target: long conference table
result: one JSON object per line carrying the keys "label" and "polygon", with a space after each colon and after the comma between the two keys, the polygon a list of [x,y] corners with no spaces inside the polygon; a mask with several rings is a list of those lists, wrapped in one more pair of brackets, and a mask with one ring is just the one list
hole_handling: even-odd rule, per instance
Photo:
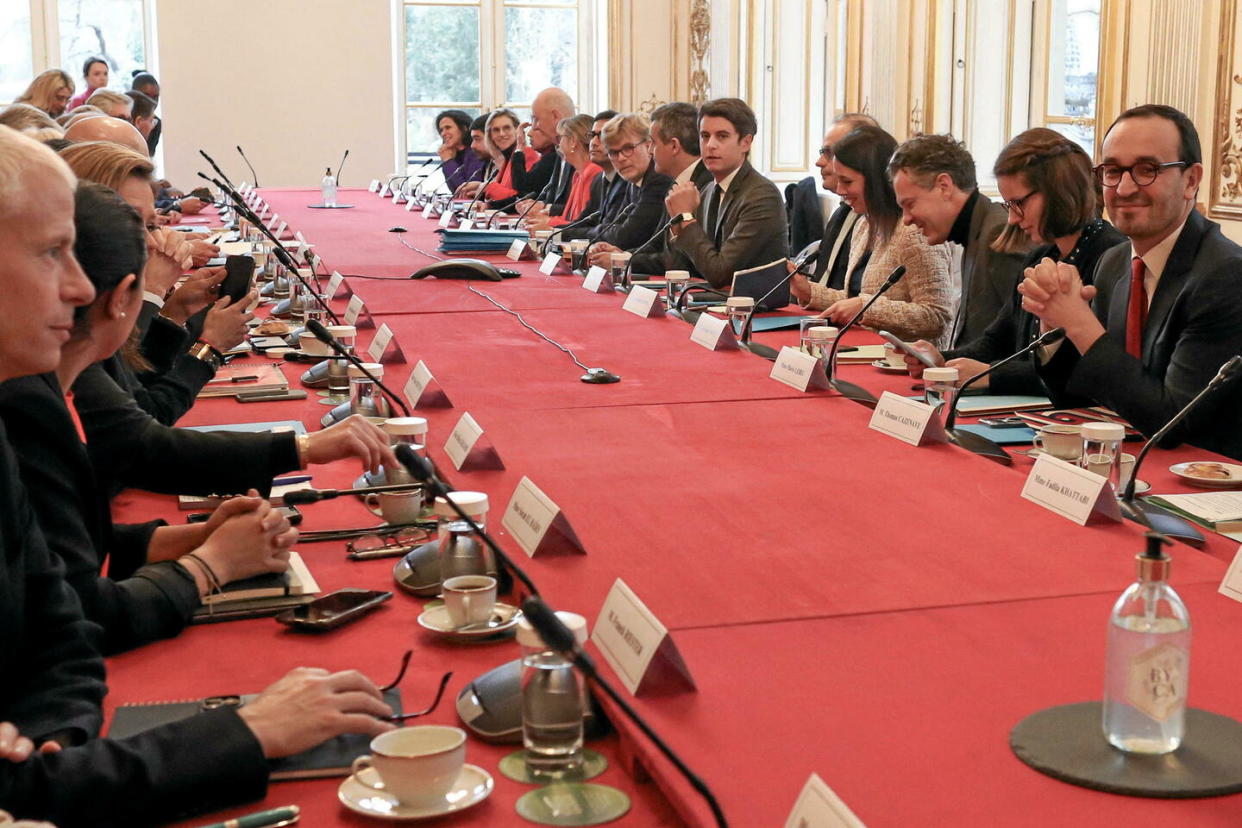
{"label": "long conference table", "polygon": [[[1075,524],[1018,496],[1033,461],[1020,454],[1005,468],[946,444],[915,448],[867,428],[870,411],[827,390],[803,393],[768,378],[770,363],[743,351],[710,351],[690,341],[690,326],[674,318],[641,318],[621,310],[622,296],[583,291],[580,276],[539,274],[536,261],[512,264],[523,277],[502,282],[409,281],[436,248],[435,223],[362,189],[341,191],[349,210],[310,210],[316,191],[263,189],[261,197],[311,243],[328,271],[340,271],[377,321],[389,324],[408,361],[386,365],[386,382],[400,390],[418,359],[429,367],[454,407],[415,411],[429,420],[429,453],[455,487],[489,493],[493,534],[532,576],[551,606],[584,614],[592,625],[610,589],[620,577],[665,625],[697,689],[639,694],[632,702],[716,793],[732,826],[782,826],[810,774],[817,773],[867,826],[1109,826],[1142,821],[1201,826],[1238,825],[1242,797],[1172,800],[1128,798],[1071,786],[1034,772],[1011,754],[1007,738],[1013,725],[1038,709],[1101,697],[1106,623],[1114,599],[1132,579],[1143,532],[1135,523]],[[472,678],[519,655],[514,641],[463,647],[433,637],[415,623],[424,602],[395,589],[392,559],[349,563],[339,542],[299,545],[324,591],[350,586],[396,591],[384,608],[337,632],[311,637],[262,619],[192,627],[179,637],[110,659],[110,705],[256,691],[297,665],[355,668],[385,682],[408,647],[416,652],[402,690],[411,707],[429,698],[441,673],[455,671],[445,701],[428,722],[456,723],[451,698]],[[1237,544],[1209,532],[1206,548],[1173,547],[1173,581],[1190,609],[1194,630],[1189,699],[1193,707],[1242,718],[1235,648],[1242,607],[1216,591]],[[614,714],[617,733],[591,744],[611,761],[600,782],[624,789],[634,806],[616,825],[711,825],[706,805],[634,727]],[[525,556],[500,524],[501,510],[526,476],[563,510],[587,554]],[[523,825],[513,803],[531,787],[504,778],[496,763],[513,748],[470,739],[467,760],[491,771],[497,786],[487,802],[434,824]],[[308,826],[371,824],[336,803],[336,779],[271,784],[266,802],[232,809],[216,819],[296,801]],[[184,418],[183,425],[301,419],[314,429],[326,408],[310,400],[240,406],[228,399],[203,400]],[[442,446],[464,411],[477,419],[505,469],[455,472]],[[304,530],[367,526],[377,519],[357,501],[342,499],[304,507]],[[1188,491],[1167,466],[1211,454],[1186,447],[1154,451],[1140,474],[1159,492]],[[621,375],[620,384],[587,385],[571,359],[474,291],[482,291],[576,353],[583,362]],[[117,501],[120,518],[183,520],[170,498],[128,491]],[[840,375],[873,390],[910,394],[910,379],[851,364]],[[314,468],[315,487],[348,487],[360,471],[355,463]],[[796,331],[755,335],[773,346],[796,343]],[[294,388],[305,365],[284,366]],[[595,650],[604,675],[618,678]]]}

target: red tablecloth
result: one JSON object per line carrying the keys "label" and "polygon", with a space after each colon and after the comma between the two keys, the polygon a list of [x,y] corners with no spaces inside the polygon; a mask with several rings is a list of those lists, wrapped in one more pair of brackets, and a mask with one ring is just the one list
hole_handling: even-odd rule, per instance
{"label": "red tablecloth", "polygon": [[[809,772],[816,771],[871,825],[1114,825],[1150,813],[1176,824],[1225,825],[1241,799],[1153,803],[1088,792],[1041,777],[1008,755],[1007,731],[1021,716],[1045,706],[1099,697],[1105,617],[1113,599],[1131,578],[1142,532],[1131,523],[1079,527],[1018,497],[1030,461],[1021,456],[1007,469],[948,446],[914,449],[865,428],[870,412],[831,393],[799,394],[767,378],[769,363],[740,352],[710,352],[688,341],[690,326],[670,319],[641,319],[620,310],[620,297],[589,295],[573,277],[544,277],[524,262],[520,281],[474,284],[595,365],[623,375],[617,386],[585,386],[569,358],[455,282],[350,282],[394,329],[411,362],[388,367],[387,378],[399,389],[422,357],[457,407],[428,411],[431,454],[455,485],[490,494],[492,530],[534,577],[551,604],[594,618],[613,579],[623,577],[670,629],[698,685],[697,693],[640,698],[636,703],[718,793],[734,825],[780,825]],[[184,636],[112,660],[113,702],[255,689],[298,663],[360,668],[384,681],[407,645],[419,653],[404,686],[413,704],[445,669],[458,671],[451,688],[516,655],[514,644],[459,649],[428,638],[414,622],[421,603],[400,593],[379,614],[324,638],[282,632],[269,620],[191,628]],[[348,192],[355,211],[310,211],[310,191],[265,192],[279,213],[317,245],[330,270],[402,275],[415,257],[385,232],[393,223],[407,226],[409,243],[431,250],[429,223],[365,192]],[[1212,534],[1205,552],[1176,546],[1174,574],[1196,620],[1192,704],[1241,716],[1225,648],[1242,610],[1214,590],[1236,545]],[[525,557],[499,524],[502,511],[521,476],[528,476],[560,506],[588,550],[585,555]],[[347,563],[339,544],[304,544],[303,552],[326,590],[342,586],[391,587],[391,562]],[[475,416],[507,466],[500,472],[453,472],[441,446],[466,409]],[[324,407],[307,401],[240,406],[218,399],[196,405],[185,423],[319,419]],[[646,743],[623,724],[623,744],[650,768],[683,819],[706,825],[706,811]],[[266,805],[298,800],[313,825],[343,823],[333,781],[274,786]],[[365,525],[374,519],[355,502],[335,501],[306,508],[306,529]],[[671,817],[649,786],[636,785],[614,770],[607,780],[635,794],[636,810],[621,824],[656,825]],[[523,788],[499,778],[491,803],[461,818],[471,824],[519,824],[510,807]],[[1154,452],[1142,475],[1160,491],[1184,491],[1166,467],[1201,451]],[[909,393],[910,379],[846,365],[842,375],[873,389]],[[121,500],[128,516],[174,515],[166,498],[128,493]],[[314,470],[316,486],[346,486],[359,469],[339,464]],[[504,751],[471,742],[470,757],[491,769]],[[785,331],[757,337],[779,345],[797,337]],[[453,721],[447,703],[433,720]]]}

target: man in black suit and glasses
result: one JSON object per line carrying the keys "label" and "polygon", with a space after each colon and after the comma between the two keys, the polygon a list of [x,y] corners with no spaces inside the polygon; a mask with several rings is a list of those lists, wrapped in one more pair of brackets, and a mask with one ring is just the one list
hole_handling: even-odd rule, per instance
{"label": "man in black suit and glasses", "polygon": [[[1084,287],[1074,267],[1045,260],[1027,272],[1021,287],[1024,308],[1039,316],[1043,330],[1064,326],[1068,337],[1054,353],[1042,355],[1040,373],[1059,406],[1078,396],[1108,406],[1148,436],[1160,428],[1210,381],[1223,361],[1242,351],[1242,248],[1223,236],[1218,225],[1202,217],[1194,208],[1203,173],[1200,144],[1194,125],[1185,114],[1164,105],[1143,105],[1123,112],[1107,131],[1096,171],[1112,223],[1132,241],[1115,247],[1101,257],[1094,287]],[[1242,385],[1236,383],[1208,399],[1167,438],[1170,445],[1183,441],[1242,460]]]}

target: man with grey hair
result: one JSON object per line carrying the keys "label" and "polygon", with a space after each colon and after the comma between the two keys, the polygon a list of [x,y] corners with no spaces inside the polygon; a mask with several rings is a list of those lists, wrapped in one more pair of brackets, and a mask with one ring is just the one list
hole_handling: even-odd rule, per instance
{"label": "man with grey hair", "polygon": [[98,108],[110,116],[128,121],[131,117],[132,107],[132,100],[125,95],[105,89],[100,89],[91,95],[87,100],[87,104]]}
{"label": "man with grey hair", "polygon": [[607,154],[620,176],[629,183],[630,193],[623,220],[614,222],[599,235],[600,243],[593,249],[599,252],[592,255],[592,263],[606,266],[610,253],[637,248],[648,240],[660,227],[665,220],[664,199],[673,184],[673,179],[657,171],[652,154],[651,125],[647,117],[640,113],[617,115],[604,126],[602,138]]}
{"label": "man with grey hair", "polygon": [[[576,113],[575,105],[569,95],[561,88],[551,87],[541,91],[532,101],[529,146],[542,154],[541,158],[528,171],[521,150],[527,145],[523,128],[517,129],[517,146],[510,162],[512,169],[512,185],[520,196],[531,194],[534,201],[541,202],[542,206],[536,205],[531,212],[546,212],[550,215],[559,215],[568,196],[573,174],[573,168],[564,161],[556,150],[557,140],[557,125],[562,119],[573,117]],[[528,202],[519,202],[515,208],[520,212],[530,206]]]}
{"label": "man with grey hair", "polygon": [[[98,739],[104,692],[104,664],[96,649],[100,629],[84,619],[79,601],[64,580],[62,567],[50,554],[34,516],[2,423],[0,423],[0,627],[5,633],[0,639],[0,728],[10,745],[0,751],[0,801],[14,817],[48,819],[63,825],[121,826],[159,822],[262,797],[270,774],[268,759],[295,754],[342,733],[378,734],[394,728],[384,718],[392,713],[373,684],[359,673],[297,668],[243,707],[201,713],[124,740]],[[0,126],[0,282],[10,312],[0,317],[0,381],[55,371],[74,325],[75,309],[89,305],[96,292],[75,259],[75,176],[47,146]],[[11,754],[15,731],[29,740],[31,753]]]}

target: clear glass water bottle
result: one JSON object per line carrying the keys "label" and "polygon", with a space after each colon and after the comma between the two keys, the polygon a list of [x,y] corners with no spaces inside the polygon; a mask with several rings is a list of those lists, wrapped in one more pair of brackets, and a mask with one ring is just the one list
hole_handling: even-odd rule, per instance
{"label": "clear glass water bottle", "polygon": [[959,373],[957,368],[949,367],[934,367],[924,369],[923,376],[925,402],[934,408],[944,405],[946,411],[952,405],[958,389]]}
{"label": "clear glass water bottle", "polygon": [[282,299],[290,298],[290,277],[286,268],[283,264],[277,263],[275,268],[271,294],[273,298]]}
{"label": "clear glass water bottle", "polygon": [[327,168],[321,183],[322,204],[326,207],[335,207],[337,203],[337,185],[335,177],[333,176],[330,168]]}
{"label": "clear glass water bottle", "polygon": [[[391,409],[388,401],[372,379],[357,365],[350,365],[348,371],[350,382],[350,413],[372,418],[391,418]],[[376,378],[383,380],[383,366],[378,363],[363,363],[364,367]]]}
{"label": "clear glass water bottle", "polygon": [[1176,750],[1182,741],[1189,672],[1191,629],[1188,612],[1182,600],[1167,582],[1171,560],[1160,547],[1170,541],[1157,534],[1148,532],[1145,552],[1138,556],[1138,578],[1117,600],[1110,615],[1106,653],[1103,727],[1106,738],[1116,748],[1130,753],[1161,754]]}
{"label": "clear glass water bottle", "polygon": [[1081,466],[1092,472],[1110,479],[1116,492],[1120,492],[1122,487],[1121,474],[1122,446],[1125,435],[1125,427],[1118,423],[1093,422],[1084,424],[1081,429],[1083,445],[1080,461]]}
{"label": "clear glass water bottle", "polygon": [[[348,372],[349,362],[343,359],[329,359],[328,374],[327,395],[325,402],[331,404],[339,404],[346,401],[350,398],[350,380]],[[353,353],[357,334],[355,326],[340,325],[328,326],[328,330],[348,352]]]}
{"label": "clear glass water bottle", "polygon": [[726,301],[726,312],[732,328],[733,334],[744,343],[749,342],[750,336],[750,327],[749,322],[754,310],[754,298],[746,296],[729,296]]}
{"label": "clear glass water bottle", "polygon": [[[584,722],[587,696],[582,676],[565,657],[549,649],[537,632],[523,617],[518,623],[517,640],[522,649],[522,672],[521,681],[523,738],[528,768],[536,776],[557,776],[580,771],[583,761]],[[559,611],[555,614],[573,633],[578,643],[583,645],[587,638],[587,621],[580,615]]]}
{"label": "clear glass water bottle", "polygon": [[[441,581],[461,575],[482,575],[494,573],[496,569],[489,549],[480,540],[468,522],[461,520],[457,513],[443,497],[437,497],[434,506],[437,522],[438,557]],[[467,514],[475,524],[485,530],[489,505],[488,496],[482,492],[457,491],[449,493],[455,504]]]}
{"label": "clear glass water bottle", "polygon": [[690,279],[689,272],[684,270],[670,270],[665,272],[666,288],[666,309],[672,310],[678,307],[682,295],[685,291]]}

